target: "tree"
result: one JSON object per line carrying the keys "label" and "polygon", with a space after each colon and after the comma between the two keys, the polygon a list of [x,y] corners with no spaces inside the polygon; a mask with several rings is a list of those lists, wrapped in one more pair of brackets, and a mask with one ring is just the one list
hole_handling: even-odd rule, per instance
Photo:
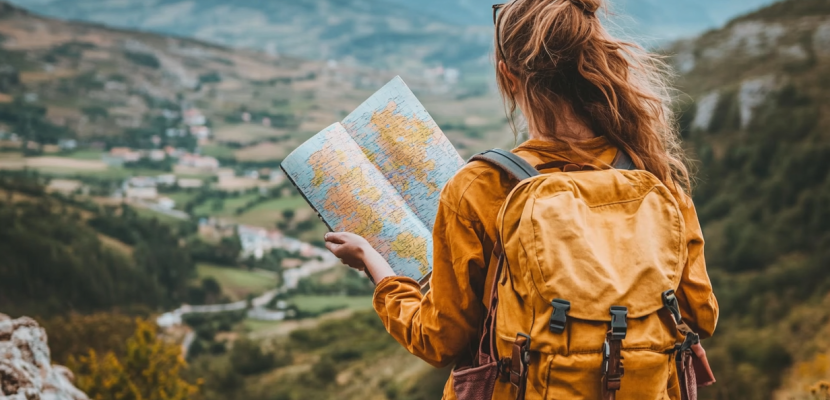
{"label": "tree", "polygon": [[282,215],[286,222],[290,222],[294,217],[295,215],[295,211],[291,209],[287,209],[282,212]]}
{"label": "tree", "polygon": [[179,376],[186,366],[179,346],[159,339],[157,335],[157,328],[150,322],[138,320],[135,334],[127,341],[126,352],[120,360],[113,352],[108,352],[101,357],[93,350],[89,350],[88,355],[70,359],[68,365],[76,374],[76,386],[94,400],[187,400],[198,393],[201,382],[193,385]]}

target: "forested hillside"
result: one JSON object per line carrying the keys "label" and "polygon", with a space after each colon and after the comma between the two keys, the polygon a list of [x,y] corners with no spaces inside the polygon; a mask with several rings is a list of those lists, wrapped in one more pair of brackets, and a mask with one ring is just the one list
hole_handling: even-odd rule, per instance
{"label": "forested hillside", "polygon": [[706,344],[720,382],[704,392],[706,398],[728,399],[805,398],[808,386],[828,377],[826,364],[830,329],[830,276],[827,269],[830,258],[830,134],[830,2],[824,0],[793,0],[782,2],[731,22],[727,27],[674,47],[675,61],[682,74],[677,86],[685,93],[682,125],[691,156],[699,161],[699,179],[694,196],[707,241],[706,256],[722,312],[717,334]]}
{"label": "forested hillside", "polygon": [[3,257],[0,266],[0,308],[4,313],[15,316],[26,315],[48,317],[74,312],[87,313],[119,308],[126,311],[145,313],[187,301],[188,284],[194,273],[194,266],[187,248],[180,245],[179,236],[187,233],[188,224],[182,223],[181,227],[163,225],[158,220],[141,218],[130,207],[102,207],[93,202],[77,202],[48,195],[44,190],[43,181],[36,173],[0,171],[0,253]]}

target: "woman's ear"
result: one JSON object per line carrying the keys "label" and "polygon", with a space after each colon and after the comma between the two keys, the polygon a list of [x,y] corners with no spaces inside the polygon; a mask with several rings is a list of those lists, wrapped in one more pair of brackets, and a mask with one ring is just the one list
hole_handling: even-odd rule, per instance
{"label": "woman's ear", "polygon": [[515,93],[519,85],[518,79],[509,69],[504,61],[498,61],[498,67],[499,73],[506,78],[509,83],[509,89],[511,93]]}

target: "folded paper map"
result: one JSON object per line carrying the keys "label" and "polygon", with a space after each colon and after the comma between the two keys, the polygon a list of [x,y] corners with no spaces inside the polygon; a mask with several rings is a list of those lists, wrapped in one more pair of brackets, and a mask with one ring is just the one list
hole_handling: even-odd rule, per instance
{"label": "folded paper map", "polygon": [[397,77],[372,96],[341,122],[330,126],[310,139],[290,154],[281,164],[282,169],[331,230],[353,232],[366,238],[386,259],[398,276],[407,276],[425,284],[432,270],[432,232],[441,189],[465,162],[401,78]]}

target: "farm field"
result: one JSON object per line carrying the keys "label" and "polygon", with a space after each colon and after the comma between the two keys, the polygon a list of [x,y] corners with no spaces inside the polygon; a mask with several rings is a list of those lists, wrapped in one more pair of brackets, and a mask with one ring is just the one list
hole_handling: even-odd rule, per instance
{"label": "farm field", "polygon": [[[247,203],[258,198],[259,194],[248,194],[237,197],[229,198],[213,198],[208,201],[201,204],[194,209],[194,215],[209,215],[219,217],[232,217],[237,209],[243,206]],[[221,202],[221,208],[214,208],[214,206],[220,204]]]}
{"label": "farm field", "polygon": [[301,310],[314,313],[317,313],[345,306],[342,308],[359,311],[372,309],[372,296],[318,296],[298,295],[290,298],[289,302],[294,304]]}
{"label": "farm field", "polygon": [[199,279],[211,277],[217,280],[221,286],[225,294],[233,300],[237,301],[246,299],[249,294],[256,295],[276,287],[277,281],[276,275],[261,271],[251,271],[230,267],[225,267],[203,263],[197,264],[197,275]]}
{"label": "farm field", "polygon": [[217,127],[214,131],[215,139],[220,142],[233,142],[243,144],[283,136],[286,132],[276,129],[254,124],[238,124],[234,125],[225,125]]}
{"label": "farm field", "polygon": [[282,213],[287,210],[301,210],[309,207],[303,198],[299,196],[292,196],[272,200],[258,205],[241,215],[232,217],[237,223],[268,228],[273,228],[276,223],[284,220]]}
{"label": "farm field", "polygon": [[41,157],[33,157],[29,158],[17,157],[8,157],[0,159],[0,169],[21,169],[26,168],[46,171],[93,171],[97,172],[107,170],[108,166],[100,160],[78,159],[66,157],[46,156]]}
{"label": "farm field", "polygon": [[66,157],[79,160],[101,160],[103,153],[102,151],[98,150],[84,149],[86,150],[79,150],[68,154]]}

